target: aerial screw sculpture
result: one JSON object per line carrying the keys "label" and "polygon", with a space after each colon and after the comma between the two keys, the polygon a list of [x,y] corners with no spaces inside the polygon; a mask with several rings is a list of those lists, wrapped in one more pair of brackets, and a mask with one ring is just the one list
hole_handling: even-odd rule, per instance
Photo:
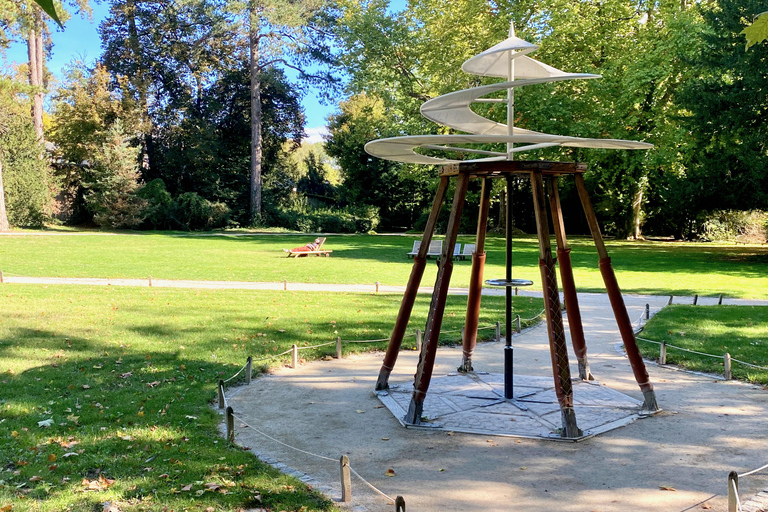
{"label": "aerial screw sculpture", "polygon": [[[658,410],[654,391],[638,349],[633,331],[583,178],[586,164],[537,160],[527,161],[515,160],[515,154],[548,147],[600,148],[622,150],[642,150],[652,148],[650,144],[628,140],[584,138],[547,134],[514,127],[514,92],[517,87],[567,80],[600,78],[600,75],[564,72],[526,56],[539,47],[514,36],[514,28],[510,27],[509,38],[462,63],[462,70],[471,74],[504,78],[502,82],[453,92],[430,100],[422,105],[421,112],[429,120],[469,134],[403,136],[371,141],[364,147],[369,154],[385,159],[409,163],[441,165],[440,180],[418,253],[415,257],[411,273],[376,385],[376,390],[387,390],[390,373],[395,365],[425,267],[427,253],[450,180],[455,177],[457,181],[443,249],[429,311],[410,404],[404,422],[415,425],[421,424],[424,401],[430,384],[453,265],[452,259],[469,179],[482,179],[476,246],[473,255],[463,345],[463,360],[459,370],[472,371],[471,357],[476,343],[485,255],[485,242],[492,178],[506,178],[508,187],[513,175],[528,177],[531,182],[538,237],[541,278],[555,389],[561,412],[563,438],[581,437],[574,410],[572,385],[555,266],[559,266],[571,337],[581,379],[592,380],[589,364],[557,185],[558,177],[573,175],[599,258],[599,266],[633,372],[644,398],[644,409],[651,413]],[[483,117],[471,110],[472,103],[504,102],[507,108],[507,124],[502,124]],[[416,153],[417,148],[479,156],[469,160],[457,160]],[[506,151],[492,151],[467,147],[467,145],[506,143]],[[557,245],[555,258],[552,253],[547,212],[548,203]],[[507,98],[484,98],[499,91],[507,91]],[[508,257],[507,296],[511,287]],[[507,324],[507,346],[511,334]]]}

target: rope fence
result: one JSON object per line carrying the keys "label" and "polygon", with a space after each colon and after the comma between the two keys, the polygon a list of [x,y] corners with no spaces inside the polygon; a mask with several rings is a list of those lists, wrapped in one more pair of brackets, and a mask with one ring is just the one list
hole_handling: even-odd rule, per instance
{"label": "rope fence", "polygon": [[681,347],[670,344],[665,341],[657,341],[637,336],[636,340],[652,343],[660,346],[659,364],[666,364],[667,354],[667,349],[674,349],[684,352],[717,359],[722,359],[724,367],[724,379],[729,380],[733,379],[732,368],[732,364],[737,363],[752,368],[760,370],[768,371],[768,367],[758,365],[730,357],[732,356],[728,353],[721,355],[711,354]]}
{"label": "rope fence", "polygon": [[762,471],[768,469],[768,464],[767,464],[753,470],[739,474],[735,471],[731,471],[728,476],[728,512],[742,512],[742,505],[738,491],[739,483],[739,479],[742,478],[753,475]]}
{"label": "rope fence", "polygon": [[[377,494],[386,499],[390,505],[395,504],[398,510],[405,510],[405,502],[401,495],[393,498],[376,487],[357,472],[350,464],[347,456],[343,455],[339,460],[307,451],[284,442],[256,428],[246,420],[234,412],[233,408],[229,405],[226,393],[226,385],[244,374],[246,383],[250,384],[253,374],[253,357],[249,356],[246,363],[235,373],[227,379],[218,381],[218,409],[225,411],[227,432],[226,437],[230,442],[235,443],[235,418],[246,427],[261,436],[285,447],[308,456],[329,462],[340,463],[342,502],[351,502],[351,474]],[[291,354],[291,367],[295,369],[298,365],[298,351],[303,350],[317,349],[335,344],[338,359],[343,357],[342,343],[373,343],[389,341],[389,338],[362,340],[343,340],[339,337],[334,341],[301,347],[295,344],[288,350],[277,354],[260,357],[257,361],[264,361]],[[495,329],[495,341],[501,341],[501,324],[497,321],[495,324],[479,327],[478,330]],[[529,323],[542,316],[546,311],[542,311],[529,319],[522,319],[517,314],[517,332],[520,332],[521,322]],[[420,350],[423,333],[418,328],[415,332],[407,335],[416,337],[417,349]],[[461,332],[463,338],[465,328],[459,330],[440,331],[441,335]]]}

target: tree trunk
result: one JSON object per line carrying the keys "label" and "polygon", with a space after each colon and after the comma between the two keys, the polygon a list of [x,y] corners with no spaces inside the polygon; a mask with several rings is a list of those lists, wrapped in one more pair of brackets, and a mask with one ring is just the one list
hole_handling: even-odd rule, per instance
{"label": "tree trunk", "polygon": [[142,118],[141,129],[144,132],[143,137],[143,155],[142,172],[145,179],[147,170],[152,168],[152,164],[154,160],[154,142],[152,139],[152,120],[149,112],[148,95],[148,88],[146,76],[146,71],[143,65],[143,61],[140,57],[142,54],[140,44],[140,40],[136,23],[136,2],[133,0],[127,0],[125,6],[125,15],[127,19],[128,27],[128,36],[126,43],[132,53],[135,60],[140,63],[136,66],[133,82],[136,88],[138,96],[138,100]]}
{"label": "tree trunk", "polygon": [[250,184],[250,216],[252,221],[257,220],[262,211],[262,137],[260,85],[259,68],[259,37],[260,23],[254,3],[251,1],[250,12],[250,27],[249,36],[250,58],[251,117],[251,161]]}
{"label": "tree trunk", "polygon": [[641,219],[643,195],[643,187],[639,186],[633,199],[632,233],[632,238],[636,240],[642,239],[642,230]]}
{"label": "tree trunk", "polygon": [[43,90],[43,42],[42,11],[36,8],[35,12],[33,25],[29,32],[28,39],[29,75],[30,85],[36,89],[33,95],[32,115],[35,132],[38,140],[43,140],[43,101],[44,97]]}
{"label": "tree trunk", "polygon": [[8,220],[6,208],[4,191],[3,180],[3,173],[2,162],[0,159],[0,232],[5,232],[10,230],[9,222]]}

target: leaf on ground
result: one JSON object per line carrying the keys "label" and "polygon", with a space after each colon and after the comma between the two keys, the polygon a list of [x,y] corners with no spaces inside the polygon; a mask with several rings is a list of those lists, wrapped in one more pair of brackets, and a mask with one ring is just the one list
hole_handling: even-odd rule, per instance
{"label": "leaf on ground", "polygon": [[11,512],[13,508],[13,505],[6,505],[2,507],[0,507],[0,512]]}
{"label": "leaf on ground", "polygon": [[62,455],[62,458],[67,458],[72,456],[76,456],[79,454],[75,452],[69,452]]}
{"label": "leaf on ground", "polygon": [[711,509],[712,507],[711,505],[707,504],[702,504],[701,508],[704,509]]}
{"label": "leaf on ground", "polygon": [[37,482],[42,480],[42,477],[37,475],[33,476],[28,480],[31,482]]}
{"label": "leaf on ground", "polygon": [[53,419],[51,418],[37,422],[38,426],[38,427],[45,428],[49,427],[53,425]]}
{"label": "leaf on ground", "polygon": [[121,509],[116,505],[112,503],[107,501],[102,504],[102,512],[121,512]]}
{"label": "leaf on ground", "polygon": [[90,389],[90,386],[86,384],[87,385],[82,385],[82,389]]}
{"label": "leaf on ground", "polygon": [[384,474],[385,476],[392,477],[396,476],[396,474],[394,470],[390,468],[386,470]]}
{"label": "leaf on ground", "polygon": [[48,457],[48,461],[51,462],[55,462],[57,458],[56,454],[49,454]]}
{"label": "leaf on ground", "polygon": [[662,490],[669,491],[676,491],[678,490],[673,487],[665,485],[661,485],[658,487]]}
{"label": "leaf on ground", "polygon": [[147,383],[146,386],[148,387],[153,388],[159,385],[160,383],[160,381],[154,381],[150,383]]}
{"label": "leaf on ground", "polygon": [[189,484],[181,488],[181,491],[191,491],[193,484]]}
{"label": "leaf on ground", "polygon": [[363,410],[357,409],[356,412],[360,414],[362,414],[366,412]]}

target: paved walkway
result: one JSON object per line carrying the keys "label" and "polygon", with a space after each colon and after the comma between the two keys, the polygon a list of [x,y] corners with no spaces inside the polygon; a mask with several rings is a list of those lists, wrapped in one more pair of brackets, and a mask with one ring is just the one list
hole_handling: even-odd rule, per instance
{"label": "paved walkway", "polygon": [[[352,468],[386,494],[404,496],[410,511],[505,512],[512,510],[621,512],[628,510],[669,511],[702,510],[725,511],[726,478],[731,469],[743,473],[768,462],[766,418],[768,414],[768,392],[759,387],[649,364],[648,368],[663,412],[621,428],[575,444],[403,428],[372,392],[383,354],[374,353],[337,360],[306,364],[295,370],[283,369],[230,392],[229,402],[240,419],[236,420],[237,442],[250,447],[260,457],[306,480],[335,498],[340,495],[338,457],[348,454]],[[592,371],[608,387],[642,400],[626,357],[617,349],[620,339],[605,295],[583,293],[580,297]],[[552,378],[546,331],[542,324],[514,338],[516,372]],[[476,370],[501,373],[503,364],[500,344],[488,343],[479,345],[474,360]],[[353,477],[353,505],[376,512],[394,508]],[[640,317],[647,302],[655,312],[667,303],[667,297],[627,296],[626,300],[631,319]],[[461,358],[460,348],[440,348],[434,375],[453,373]],[[416,365],[416,352],[402,352],[390,382],[410,381]],[[768,484],[768,473],[741,479],[741,496],[752,496]],[[262,432],[305,452],[297,452],[263,436]]]}

